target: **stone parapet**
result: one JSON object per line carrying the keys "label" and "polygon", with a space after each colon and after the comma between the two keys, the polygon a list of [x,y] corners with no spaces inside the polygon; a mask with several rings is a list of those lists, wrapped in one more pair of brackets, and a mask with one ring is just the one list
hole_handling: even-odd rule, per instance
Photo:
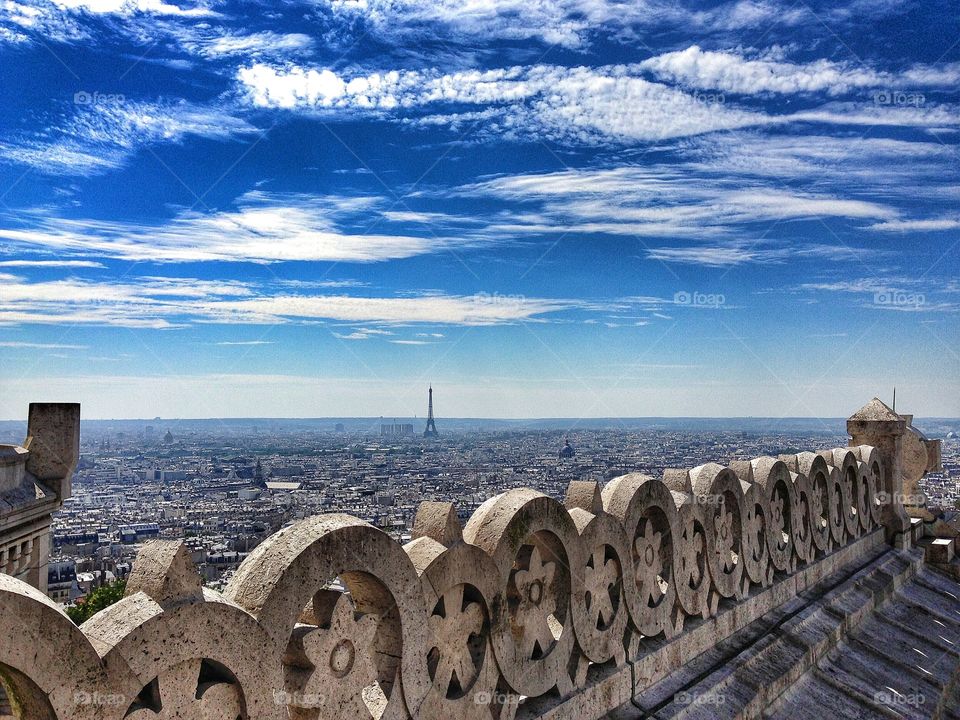
{"label": "stone parapet", "polygon": [[307,517],[270,537],[246,559],[222,595],[201,587],[188,553],[178,542],[156,541],[143,546],[124,598],[76,628],[55,604],[26,584],[0,574],[0,677],[21,717],[49,720],[190,718],[228,720],[350,718],[470,718],[557,717],[600,718],[766,613],[797,600],[800,593],[838,568],[885,547],[882,521],[899,496],[887,494],[887,461],[875,447],[859,446],[666,471],[662,479],[636,473],[617,477],[602,488],[591,482],[572,483],[565,504],[528,488],[512,490],[485,501],[461,529],[452,504],[425,502],[414,523],[415,539],[402,547],[381,530],[346,514]]}

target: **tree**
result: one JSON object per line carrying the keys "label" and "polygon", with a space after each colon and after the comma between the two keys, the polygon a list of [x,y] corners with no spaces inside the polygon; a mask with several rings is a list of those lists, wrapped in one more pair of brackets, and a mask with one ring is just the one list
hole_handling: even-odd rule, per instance
{"label": "tree", "polygon": [[95,589],[78,604],[66,609],[66,613],[76,625],[80,625],[99,611],[117,602],[123,598],[126,586],[126,580],[121,579],[110,582]]}

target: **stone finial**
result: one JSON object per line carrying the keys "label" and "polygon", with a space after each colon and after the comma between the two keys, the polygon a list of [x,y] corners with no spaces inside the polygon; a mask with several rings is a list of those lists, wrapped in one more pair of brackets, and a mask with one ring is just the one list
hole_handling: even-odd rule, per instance
{"label": "stone finial", "polygon": [[599,486],[597,482],[591,481],[578,481],[574,480],[569,483],[565,499],[565,508],[570,509],[579,508],[596,515],[603,511],[603,505]]}
{"label": "stone finial", "polygon": [[146,543],[137,556],[126,586],[125,598],[141,591],[161,605],[183,601],[203,601],[203,593],[201,580],[184,541],[153,540]]}
{"label": "stone finial", "polygon": [[445,546],[449,547],[462,540],[462,528],[453,503],[446,502],[424,501],[419,507],[416,514],[411,534],[413,539],[428,537]]}
{"label": "stone finial", "polygon": [[61,500],[71,497],[71,478],[79,459],[80,421],[80,403],[31,403],[29,407],[28,426],[28,436],[23,445],[29,452],[26,469],[39,481],[52,487]]}
{"label": "stone finial", "polygon": [[[873,398],[869,403],[859,410],[847,420],[847,430],[852,439],[851,445],[868,445],[876,448],[887,470],[881,491],[891,498],[901,498],[905,494],[903,469],[904,449],[904,436],[908,424],[906,420],[877,398]],[[888,540],[896,541],[899,537],[903,542],[910,528],[910,521],[901,502],[890,502],[883,505],[882,523],[886,529]]]}

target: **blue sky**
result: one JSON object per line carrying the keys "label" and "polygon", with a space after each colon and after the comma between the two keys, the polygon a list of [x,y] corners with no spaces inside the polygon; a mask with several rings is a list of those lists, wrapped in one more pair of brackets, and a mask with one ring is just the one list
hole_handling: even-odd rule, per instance
{"label": "blue sky", "polygon": [[342,0],[169,3],[158,0],[8,1],[0,7],[0,418],[20,418],[31,400],[80,400],[86,417],[424,415],[427,382],[435,384],[438,415],[499,417],[692,415],[843,416],[897,385],[900,403],[920,415],[960,416],[960,148],[960,17],[950,2],[736,0],[716,3],[504,0]]}

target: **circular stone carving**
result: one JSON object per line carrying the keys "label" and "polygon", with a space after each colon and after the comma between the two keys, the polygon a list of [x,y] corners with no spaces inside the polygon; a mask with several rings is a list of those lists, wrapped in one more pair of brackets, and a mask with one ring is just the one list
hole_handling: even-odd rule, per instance
{"label": "circular stone carving", "polygon": [[752,582],[763,585],[769,584],[768,570],[770,561],[768,546],[766,522],[769,512],[766,493],[762,486],[756,483],[745,483],[741,481],[741,486],[747,485],[743,495],[744,515],[742,541],[742,555],[745,573]]}
{"label": "circular stone carving", "polygon": [[794,551],[798,560],[804,563],[812,561],[815,554],[812,536],[813,514],[815,502],[811,485],[806,475],[790,472],[789,474],[794,487],[793,504],[791,511],[791,534]]}
{"label": "circular stone carving", "polygon": [[492,645],[491,630],[492,608],[500,608],[504,604],[497,567],[489,555],[473,545],[460,543],[448,548],[429,538],[422,537],[404,546],[420,576],[431,629],[429,656],[435,661],[431,665],[431,686],[419,712],[424,718],[468,718],[478,720],[489,720],[491,715],[489,707],[494,700],[499,674]]}
{"label": "circular stone carving", "polygon": [[792,526],[792,514],[796,505],[794,485],[787,466],[781,461],[771,457],[762,457],[752,461],[755,481],[763,488],[766,495],[766,502],[769,513],[767,517],[767,544],[771,562],[776,570],[782,572],[792,572],[791,563],[794,540]]}
{"label": "circular stone carving", "polygon": [[710,463],[690,470],[690,475],[695,498],[702,510],[708,541],[708,565],[714,588],[720,597],[729,598],[739,594],[745,565],[740,559],[742,552],[742,525],[745,514],[743,502],[743,491],[739,480],[734,472],[715,463]]}
{"label": "circular stone carving", "polygon": [[799,472],[806,477],[809,490],[810,526],[813,545],[816,551],[823,553],[829,551],[831,538],[830,519],[831,500],[830,489],[830,468],[822,457],[813,453],[807,452],[796,455]]}
{"label": "circular stone carving", "polygon": [[[355,665],[363,661],[363,668],[372,668],[386,705],[381,716],[388,718],[417,713],[430,685],[427,664],[428,624],[419,579],[407,554],[386,533],[350,515],[334,514],[309,517],[280,531],[256,548],[241,566],[225,591],[228,598],[254,614],[279,647],[286,650],[292,638],[302,640],[305,645],[326,643],[339,634],[331,645],[346,637],[356,644]],[[294,638],[294,629],[308,604],[323,605],[337,625],[312,631],[314,639]],[[327,598],[328,588],[339,576],[351,596],[347,599]],[[320,685],[327,668],[325,662],[316,666],[308,686]],[[339,711],[324,704],[323,717]],[[369,637],[369,643],[355,643],[358,636]],[[399,678],[402,683],[402,694],[393,686]],[[350,675],[362,676],[354,669]]]}
{"label": "circular stone carving", "polygon": [[[463,531],[464,539],[488,553],[496,566],[505,600],[499,608],[493,608],[493,645],[501,672],[508,685],[518,694],[529,696],[541,695],[556,685],[566,689],[571,683],[567,668],[574,646],[573,614],[585,612],[582,576],[569,571],[584,565],[579,539],[571,517],[560,503],[541,493],[528,489],[517,489],[501,494],[483,503],[472,516]],[[539,598],[534,600],[536,584],[543,586]]]}
{"label": "circular stone carving", "polygon": [[862,493],[861,488],[861,479],[857,464],[857,459],[849,449],[843,448],[832,449],[832,458],[834,467],[839,471],[839,479],[842,495],[844,524],[848,538],[858,538],[861,533],[859,499]]}
{"label": "circular stone carving", "polygon": [[575,507],[570,513],[580,536],[580,543],[585,552],[583,571],[584,602],[582,606],[584,612],[576,612],[573,617],[577,640],[582,651],[590,661],[600,664],[616,657],[618,665],[625,660],[623,639],[628,617],[624,592],[624,564],[631,561],[623,528],[617,520],[604,512],[596,515]]}
{"label": "circular stone carving", "polygon": [[605,510],[620,521],[625,530],[630,549],[631,564],[630,572],[625,568],[624,590],[630,616],[636,629],[644,636],[652,637],[662,632],[669,638],[675,634],[672,616],[674,610],[677,590],[674,580],[674,568],[680,563],[680,552],[676,542],[682,535],[674,499],[669,489],[660,481],[645,475],[634,473],[612,479],[602,491]]}
{"label": "circular stone carving", "polygon": [[878,450],[870,446],[864,445],[855,449],[855,453],[859,455],[862,462],[865,467],[869,493],[871,500],[868,504],[872,527],[879,527],[882,523],[882,507],[884,500],[893,501],[886,497],[886,482],[885,467]]}
{"label": "circular stone carving", "polygon": [[678,522],[681,529],[678,543],[679,551],[679,560],[674,569],[674,577],[678,602],[685,613],[691,616],[700,615],[705,618],[709,616],[709,604],[710,576],[707,557],[707,536],[701,507],[694,502],[693,496],[686,496],[685,500],[678,509]]}

